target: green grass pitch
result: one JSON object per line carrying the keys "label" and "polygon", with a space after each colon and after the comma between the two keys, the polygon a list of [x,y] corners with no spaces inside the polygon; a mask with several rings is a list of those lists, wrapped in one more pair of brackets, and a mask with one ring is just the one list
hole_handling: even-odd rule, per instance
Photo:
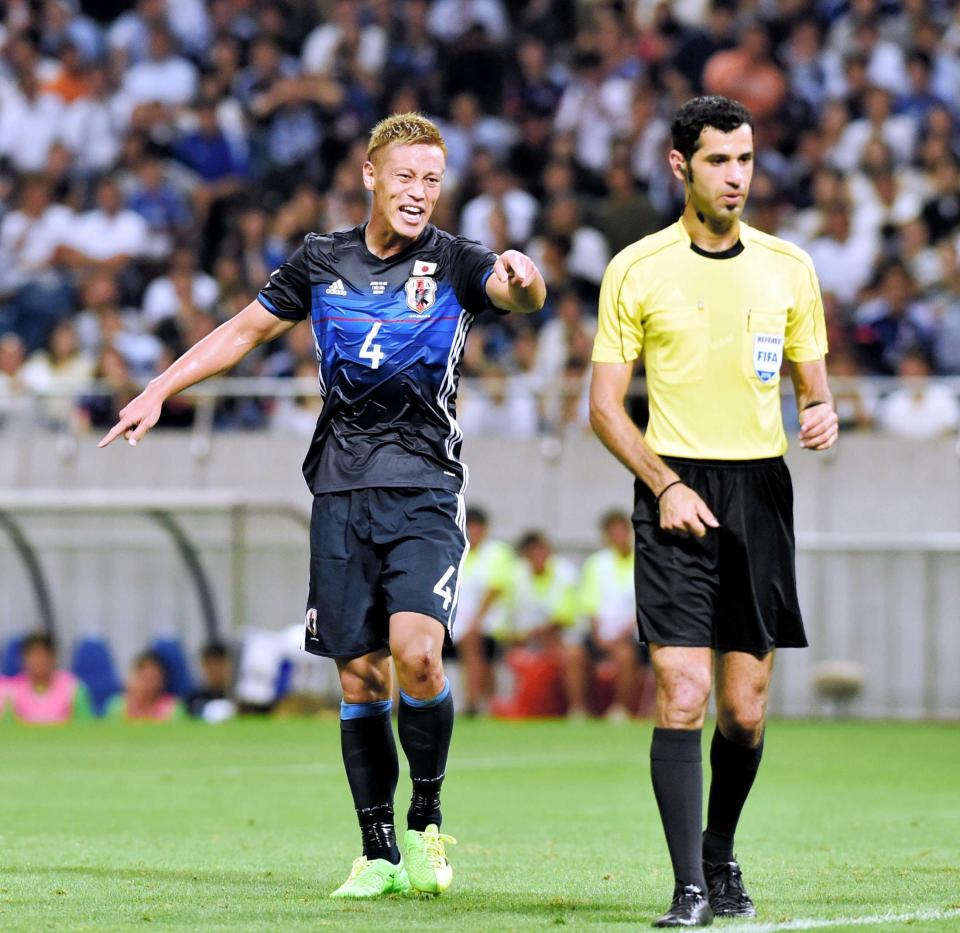
{"label": "green grass pitch", "polygon": [[[344,879],[359,838],[340,761],[337,723],[331,719],[136,726],[95,723],[52,729],[0,726],[0,930],[240,929],[497,930],[553,927],[611,929],[648,922],[667,905],[671,887],[667,856],[649,782],[649,724],[458,722],[444,796],[445,829],[461,840],[451,851],[455,886],[441,898],[396,898],[363,904],[328,901],[326,894]],[[725,931],[789,929],[960,930],[960,731],[956,725],[777,721],[768,730],[765,759],[739,833],[738,854],[760,914],[758,921],[717,924]],[[397,807],[401,820],[410,786],[402,777]]]}

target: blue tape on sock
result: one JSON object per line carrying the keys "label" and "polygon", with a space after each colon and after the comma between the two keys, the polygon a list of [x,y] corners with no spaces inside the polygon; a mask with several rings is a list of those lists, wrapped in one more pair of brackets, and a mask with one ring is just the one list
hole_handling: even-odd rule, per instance
{"label": "blue tape on sock", "polygon": [[366,703],[348,703],[345,701],[341,701],[340,708],[340,720],[346,720],[374,717],[389,712],[392,708],[392,699],[387,699]]}
{"label": "blue tape on sock", "polygon": [[436,697],[423,700],[414,698],[401,691],[400,692],[401,701],[414,708],[428,708],[442,703],[450,694],[450,688],[449,681],[445,679],[444,687]]}

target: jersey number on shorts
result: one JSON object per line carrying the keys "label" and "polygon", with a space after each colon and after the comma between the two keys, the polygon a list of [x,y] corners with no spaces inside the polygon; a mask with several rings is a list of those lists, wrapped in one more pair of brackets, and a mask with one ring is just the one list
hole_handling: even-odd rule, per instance
{"label": "jersey number on shorts", "polygon": [[360,359],[369,359],[371,368],[375,369],[379,368],[380,363],[384,356],[380,344],[374,344],[373,341],[376,337],[382,325],[382,322],[377,322],[372,325],[359,352]]}
{"label": "jersey number on shorts", "polygon": [[447,611],[453,598],[453,594],[450,587],[447,584],[451,577],[455,573],[455,569],[451,564],[433,588],[433,592],[444,599],[443,606],[443,610]]}

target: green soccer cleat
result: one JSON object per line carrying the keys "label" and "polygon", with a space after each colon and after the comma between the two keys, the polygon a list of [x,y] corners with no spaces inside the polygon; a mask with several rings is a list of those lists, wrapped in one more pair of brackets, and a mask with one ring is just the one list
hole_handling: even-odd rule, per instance
{"label": "green soccer cleat", "polygon": [[403,838],[404,858],[410,883],[414,890],[425,893],[440,894],[448,889],[452,881],[452,868],[445,855],[445,844],[456,844],[456,840],[451,836],[440,833],[437,825],[429,824],[424,831],[407,830]]}
{"label": "green soccer cleat", "polygon": [[364,855],[354,860],[349,877],[342,885],[330,894],[330,898],[362,899],[409,892],[411,887],[407,872],[402,863],[396,865],[384,859],[369,860]]}

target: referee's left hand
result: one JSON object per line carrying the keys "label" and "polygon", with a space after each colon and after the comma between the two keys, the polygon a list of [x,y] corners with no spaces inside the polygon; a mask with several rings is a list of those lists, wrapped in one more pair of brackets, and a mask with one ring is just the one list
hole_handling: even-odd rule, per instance
{"label": "referee's left hand", "polygon": [[802,410],[799,416],[801,428],[799,435],[800,444],[802,448],[813,450],[827,450],[834,446],[838,438],[839,430],[838,417],[832,406],[828,402],[823,402]]}

